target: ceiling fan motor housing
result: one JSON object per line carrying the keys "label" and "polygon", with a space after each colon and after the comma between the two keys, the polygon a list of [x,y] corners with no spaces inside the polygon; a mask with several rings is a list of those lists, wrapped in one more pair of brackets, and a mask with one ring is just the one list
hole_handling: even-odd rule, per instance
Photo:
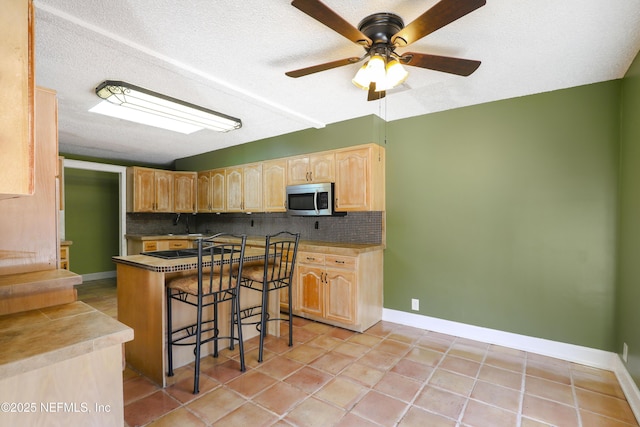
{"label": "ceiling fan motor housing", "polygon": [[395,14],[383,12],[385,13],[377,13],[367,16],[359,23],[358,28],[360,31],[372,40],[372,47],[378,44],[391,45],[391,38],[404,27],[404,23],[401,17]]}

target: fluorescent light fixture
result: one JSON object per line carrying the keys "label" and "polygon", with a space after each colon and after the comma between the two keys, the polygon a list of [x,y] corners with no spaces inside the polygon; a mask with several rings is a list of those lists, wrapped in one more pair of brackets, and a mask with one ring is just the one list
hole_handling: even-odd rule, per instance
{"label": "fluorescent light fixture", "polygon": [[164,95],[124,82],[107,80],[98,85],[95,90],[96,94],[104,100],[89,111],[178,132],[189,134],[205,128],[220,132],[227,132],[242,127],[241,120],[236,118]]}
{"label": "fluorescent light fixture", "polygon": [[380,54],[374,54],[369,61],[364,64],[358,71],[352,81],[355,86],[368,91],[371,82],[376,82],[376,92],[387,90],[399,85],[406,80],[408,73],[396,58],[394,58],[387,62]]}

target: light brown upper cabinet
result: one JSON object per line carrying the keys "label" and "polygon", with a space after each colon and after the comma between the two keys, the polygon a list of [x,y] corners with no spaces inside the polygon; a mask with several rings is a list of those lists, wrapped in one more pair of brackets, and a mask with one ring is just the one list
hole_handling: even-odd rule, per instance
{"label": "light brown upper cabinet", "polygon": [[263,211],[263,180],[262,163],[255,163],[251,164],[243,165],[243,212],[259,212]]}
{"label": "light brown upper cabinet", "polygon": [[225,169],[226,193],[226,212],[262,212],[262,163],[253,163]]}
{"label": "light brown upper cabinet", "polygon": [[335,178],[335,159],[334,152],[333,151],[293,157],[287,159],[287,184],[292,185],[316,182],[334,182]]}
{"label": "light brown upper cabinet", "polygon": [[9,0],[3,2],[0,17],[0,80],[1,84],[0,97],[0,115],[2,122],[0,129],[0,140],[2,147],[2,155],[0,155],[0,199],[29,195],[33,194],[35,189],[34,100],[35,83],[34,72],[34,14],[31,0]]}
{"label": "light brown upper cabinet", "polygon": [[129,167],[127,170],[127,210],[130,212],[173,212],[174,204],[173,172],[147,168],[137,167]]}
{"label": "light brown upper cabinet", "polygon": [[225,169],[216,169],[198,173],[198,179],[197,190],[198,196],[197,198],[198,212],[224,212],[226,207],[225,186]]}
{"label": "light brown upper cabinet", "polygon": [[240,165],[239,167],[229,168],[225,168],[226,198],[226,212],[243,212],[243,169]]}
{"label": "light brown upper cabinet", "polygon": [[196,204],[197,192],[196,188],[197,182],[197,174],[194,172],[173,172],[174,188],[174,212],[181,213],[196,213]]}
{"label": "light brown upper cabinet", "polygon": [[210,176],[212,171],[203,171],[197,173],[197,212],[210,212],[211,208],[211,180]]}
{"label": "light brown upper cabinet", "polygon": [[287,163],[285,159],[277,159],[263,162],[262,166],[263,180],[263,211],[268,212],[286,212],[286,171]]}
{"label": "light brown upper cabinet", "polygon": [[375,144],[369,144],[364,146],[358,146],[353,148],[337,150],[335,154],[336,173],[335,188],[335,208],[339,211],[385,211],[385,177],[384,173],[385,151],[383,147]]}

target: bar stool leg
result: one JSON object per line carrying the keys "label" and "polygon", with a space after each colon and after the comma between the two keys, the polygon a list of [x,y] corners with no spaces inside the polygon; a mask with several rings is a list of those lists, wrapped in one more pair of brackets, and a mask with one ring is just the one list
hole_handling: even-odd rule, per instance
{"label": "bar stool leg", "polygon": [[291,284],[289,284],[288,287],[288,302],[287,302],[289,317],[289,346],[291,347],[293,344],[293,318],[291,306],[292,294]]}
{"label": "bar stool leg", "polygon": [[194,351],[195,357],[194,385],[194,394],[198,394],[199,392],[200,361],[201,349],[201,340],[202,318],[202,301],[200,297],[199,298],[197,309],[196,330],[196,342]]}
{"label": "bar stool leg", "polygon": [[261,321],[260,339],[259,346],[259,353],[258,362],[263,362],[263,354],[264,340],[267,332],[266,328],[267,328],[268,302],[268,294],[269,292],[267,287],[268,285],[263,282],[262,295]]}
{"label": "bar stool leg", "polygon": [[166,290],[167,312],[167,335],[168,357],[168,376],[174,376],[173,367],[173,354],[172,347],[173,349],[172,340],[172,314],[171,305],[172,307],[171,298],[171,289],[167,288]]}
{"label": "bar stool leg", "polygon": [[[239,348],[241,368],[240,368],[243,373],[246,369],[245,367],[244,352],[244,348],[242,332],[242,328],[240,316],[240,305],[239,296],[238,294],[232,302],[232,321],[230,326],[233,331],[234,321],[233,322],[234,313],[237,320]],[[233,333],[232,331],[232,336],[233,337]],[[233,338],[231,341],[233,342]]]}

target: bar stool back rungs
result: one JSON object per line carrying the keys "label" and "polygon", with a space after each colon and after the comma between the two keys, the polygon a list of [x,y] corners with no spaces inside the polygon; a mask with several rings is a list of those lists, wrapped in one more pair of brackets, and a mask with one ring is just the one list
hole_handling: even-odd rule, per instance
{"label": "bar stool back rungs", "polygon": [[[242,328],[239,327],[235,337],[234,328],[238,323],[240,310],[239,291],[239,279],[232,272],[243,273],[243,262],[247,235],[235,235],[220,233],[208,238],[197,239],[197,274],[176,277],[168,282],[166,287],[167,309],[168,376],[173,376],[173,346],[194,346],[195,363],[194,372],[194,394],[199,393],[199,381],[201,346],[212,341],[214,346],[213,356],[218,357],[218,340],[229,340],[229,348],[233,350],[236,340],[239,346],[241,371],[245,370]],[[195,321],[187,325],[174,328],[172,316],[172,301],[184,303],[195,308]],[[220,336],[219,304],[230,302],[230,312],[229,335]],[[208,317],[203,313],[206,307],[212,307],[212,317]]]}
{"label": "bar stool back rungs", "polygon": [[[293,345],[292,312],[291,308],[292,298],[292,284],[300,233],[282,232],[266,236],[265,243],[265,262],[251,263],[245,266],[241,275],[241,286],[262,292],[262,305],[244,308],[241,313],[242,324],[255,324],[260,334],[259,354],[258,361],[262,363],[263,355],[264,340],[268,321],[289,321],[289,346]],[[277,316],[271,319],[268,309],[268,297],[270,292],[275,291],[279,292],[285,288],[288,293],[288,317]],[[250,321],[251,317],[256,320]]]}

